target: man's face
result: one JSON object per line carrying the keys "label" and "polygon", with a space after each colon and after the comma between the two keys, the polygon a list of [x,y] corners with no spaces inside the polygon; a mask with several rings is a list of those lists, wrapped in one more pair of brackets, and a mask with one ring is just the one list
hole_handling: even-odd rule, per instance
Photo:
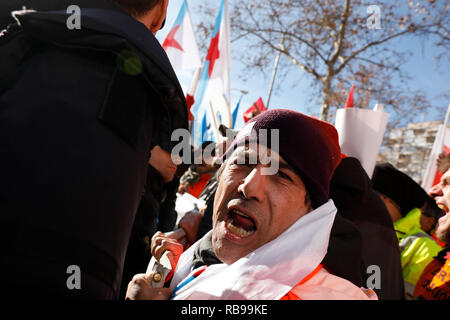
{"label": "man's face", "polygon": [[152,22],[150,26],[150,31],[155,35],[162,28],[165,23],[167,14],[167,10],[169,2],[169,0],[161,0],[151,11],[151,18]]}
{"label": "man's face", "polygon": [[306,189],[302,180],[288,164],[279,156],[272,152],[271,157],[278,156],[279,166],[278,172],[273,175],[264,175],[264,168],[271,164],[264,165],[258,160],[257,164],[241,164],[243,159],[255,154],[256,150],[242,146],[237,148],[225,164],[219,179],[219,183],[214,202],[212,244],[217,257],[224,263],[231,264],[277,237],[301,217],[311,210],[309,201],[305,204]]}
{"label": "man's face", "polygon": [[391,199],[385,195],[380,193],[379,192],[380,197],[383,201],[390,215],[393,222],[395,222],[403,218],[400,207]]}
{"label": "man's face", "polygon": [[450,170],[447,170],[441,179],[440,183],[434,186],[430,191],[430,195],[435,199],[436,203],[440,208],[444,210],[446,214],[438,220],[438,224],[436,228],[436,235],[438,239],[449,244],[450,242],[450,216],[449,212],[450,204]]}

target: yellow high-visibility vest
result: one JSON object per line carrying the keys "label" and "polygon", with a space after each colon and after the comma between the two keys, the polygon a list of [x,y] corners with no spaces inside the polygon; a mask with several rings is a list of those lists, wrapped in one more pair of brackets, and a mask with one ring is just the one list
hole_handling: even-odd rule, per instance
{"label": "yellow high-visibility vest", "polygon": [[401,252],[401,261],[405,285],[405,289],[409,297],[411,297],[414,291],[416,284],[425,268],[442,249],[433,238],[421,229],[420,220],[421,212],[417,207],[408,213],[405,217],[393,223],[396,232]]}

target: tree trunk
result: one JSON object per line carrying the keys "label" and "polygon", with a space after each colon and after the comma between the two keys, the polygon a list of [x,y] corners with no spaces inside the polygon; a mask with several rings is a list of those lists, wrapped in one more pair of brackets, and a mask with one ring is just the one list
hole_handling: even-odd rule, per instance
{"label": "tree trunk", "polygon": [[328,121],[329,107],[330,107],[332,94],[331,89],[331,81],[330,77],[326,77],[322,82],[323,103],[321,108],[320,119],[324,121]]}

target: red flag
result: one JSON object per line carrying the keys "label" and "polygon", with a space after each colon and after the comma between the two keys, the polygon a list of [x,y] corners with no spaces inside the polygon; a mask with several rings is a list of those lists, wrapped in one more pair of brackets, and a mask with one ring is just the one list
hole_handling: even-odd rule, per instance
{"label": "red flag", "polygon": [[245,123],[246,123],[251,119],[257,115],[267,110],[262,100],[262,98],[259,98],[257,102],[256,102],[246,111],[245,111],[243,115]]}
{"label": "red flag", "polygon": [[193,106],[194,102],[194,97],[192,95],[188,94],[187,93],[186,99],[188,110],[188,119],[189,121],[193,121],[194,119],[194,117],[191,112],[191,107]]}
{"label": "red flag", "polygon": [[354,89],[355,85],[353,84],[350,91],[349,95],[346,102],[345,108],[353,108],[354,106]]}
{"label": "red flag", "polygon": [[174,38],[180,27],[180,25],[176,26],[175,26],[169,33],[164,41],[162,46],[164,50],[167,50],[167,48],[172,47],[181,51],[184,52],[184,50],[178,41]]}

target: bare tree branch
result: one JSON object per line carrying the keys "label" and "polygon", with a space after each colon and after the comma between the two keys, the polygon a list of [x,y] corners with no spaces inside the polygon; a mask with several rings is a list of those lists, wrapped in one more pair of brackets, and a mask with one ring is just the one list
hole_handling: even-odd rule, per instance
{"label": "bare tree branch", "polygon": [[329,68],[330,68],[330,72],[334,72],[332,71],[331,71],[337,59],[340,55],[342,51],[343,47],[343,43],[345,36],[346,28],[349,16],[350,6],[350,0],[346,0],[344,10],[342,14],[341,23],[338,34],[337,40],[334,44],[335,49],[328,64]]}

